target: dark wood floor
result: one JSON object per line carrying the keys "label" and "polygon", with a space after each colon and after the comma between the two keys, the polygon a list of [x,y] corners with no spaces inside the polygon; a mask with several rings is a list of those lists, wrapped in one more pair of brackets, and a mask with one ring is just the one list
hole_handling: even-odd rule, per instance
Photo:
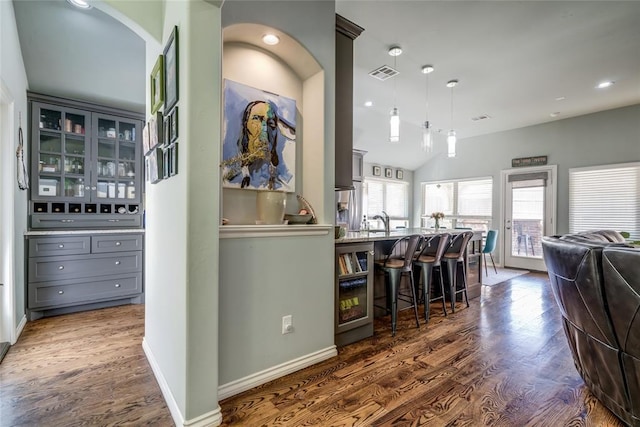
{"label": "dark wood floor", "polygon": [[[623,426],[620,422],[589,393],[574,368],[545,275],[532,273],[498,285],[483,287],[481,298],[472,300],[470,309],[459,305],[455,314],[444,317],[435,308],[429,323],[416,329],[409,310],[401,313],[397,336],[391,337],[388,317],[377,320],[375,337],[340,349],[336,357],[221,402],[224,426],[420,426]],[[143,332],[143,306],[132,305],[39,320],[28,324],[20,339],[0,365],[0,426],[151,425],[158,426],[173,425],[169,413],[141,348]]]}

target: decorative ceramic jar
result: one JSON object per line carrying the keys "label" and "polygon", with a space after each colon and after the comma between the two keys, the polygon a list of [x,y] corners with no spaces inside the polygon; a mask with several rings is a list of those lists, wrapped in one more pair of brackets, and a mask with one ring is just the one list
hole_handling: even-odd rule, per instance
{"label": "decorative ceramic jar", "polygon": [[258,220],[260,224],[282,224],[285,213],[286,203],[286,193],[278,191],[258,191],[256,199],[256,208]]}

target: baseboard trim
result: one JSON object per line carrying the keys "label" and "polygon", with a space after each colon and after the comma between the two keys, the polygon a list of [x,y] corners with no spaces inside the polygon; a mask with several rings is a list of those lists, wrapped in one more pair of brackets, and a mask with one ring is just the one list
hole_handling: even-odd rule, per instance
{"label": "baseboard trim", "polygon": [[270,368],[220,386],[218,389],[218,400],[222,400],[265,383],[272,380],[283,376],[336,356],[337,352],[336,346],[334,345],[329,347]]}
{"label": "baseboard trim", "polygon": [[169,386],[162,373],[150,347],[143,336],[142,346],[145,354],[160,388],[166,403],[169,409],[174,422],[176,426],[195,427],[202,427],[217,426],[221,424],[222,420],[221,408],[219,406],[215,410],[189,420],[185,421],[176,401],[171,392]]}
{"label": "baseboard trim", "polygon": [[218,426],[222,423],[222,419],[221,408],[219,407],[215,410],[190,420],[185,421],[183,424],[184,427],[209,427]]}
{"label": "baseboard trim", "polygon": [[11,344],[15,344],[23,331],[27,323],[27,319],[26,315],[23,314],[23,316],[18,324],[16,328],[15,334],[15,338]]}

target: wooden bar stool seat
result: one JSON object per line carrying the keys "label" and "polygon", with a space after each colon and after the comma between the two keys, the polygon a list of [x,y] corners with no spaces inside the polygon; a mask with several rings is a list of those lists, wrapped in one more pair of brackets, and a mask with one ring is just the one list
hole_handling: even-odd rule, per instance
{"label": "wooden bar stool seat", "polygon": [[[424,308],[425,322],[429,321],[430,303],[437,301],[441,301],[444,315],[447,315],[445,299],[445,291],[443,277],[443,273],[441,269],[441,263],[442,257],[449,244],[450,236],[447,232],[424,239],[422,250],[414,262],[416,266],[420,267],[420,274],[422,285],[422,294],[421,298],[424,303]],[[439,278],[438,294],[432,297],[432,276],[437,271]],[[416,280],[416,285],[420,284],[420,280]]]}
{"label": "wooden bar stool seat", "polygon": [[[473,231],[466,231],[452,237],[449,247],[443,256],[443,260],[446,262],[449,282],[449,293],[452,312],[455,312],[455,303],[457,294],[462,293],[464,297],[467,307],[469,307],[466,276],[465,255],[467,245],[473,235]],[[463,280],[461,284],[457,284],[457,269],[460,265],[462,269],[462,278]]]}
{"label": "wooden bar stool seat", "polygon": [[[414,311],[417,326],[419,329],[419,323],[413,275],[413,263],[417,249],[423,237],[419,235],[410,235],[397,240],[390,249],[383,260],[376,261],[376,267],[380,270],[384,272],[385,276],[386,299],[387,303],[385,307],[379,306],[375,306],[391,314],[392,335],[395,336],[397,324],[398,300],[402,300],[411,303]],[[411,294],[407,295],[400,292],[400,287],[402,275],[408,275],[410,282],[410,290]],[[402,248],[406,245],[402,259],[393,257],[396,248]]]}

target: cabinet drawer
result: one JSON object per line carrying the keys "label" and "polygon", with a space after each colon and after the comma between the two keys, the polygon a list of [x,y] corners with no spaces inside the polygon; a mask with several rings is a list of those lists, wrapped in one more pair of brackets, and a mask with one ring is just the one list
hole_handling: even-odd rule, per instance
{"label": "cabinet drawer", "polygon": [[91,252],[94,253],[117,252],[126,251],[135,251],[142,250],[142,236],[133,234],[122,234],[118,235],[104,235],[92,236],[91,241]]}
{"label": "cabinet drawer", "polygon": [[57,236],[53,237],[49,237],[29,238],[29,256],[50,256],[61,255],[84,254],[88,254],[90,250],[90,236]]}
{"label": "cabinet drawer", "polygon": [[136,252],[126,252],[115,254],[100,254],[73,256],[47,257],[29,258],[29,282],[37,282],[54,280],[71,279],[81,277],[90,277],[104,275],[138,272],[142,272],[142,251]]}
{"label": "cabinet drawer", "polygon": [[35,308],[70,305],[80,303],[87,303],[102,300],[135,295],[142,293],[142,276],[140,272],[128,275],[116,275],[98,278],[91,280],[69,280],[29,284],[29,308]]}
{"label": "cabinet drawer", "polygon": [[86,229],[111,228],[115,227],[124,228],[138,228],[142,225],[141,214],[86,214],[82,215],[76,214],[31,214],[31,227],[34,229]]}

